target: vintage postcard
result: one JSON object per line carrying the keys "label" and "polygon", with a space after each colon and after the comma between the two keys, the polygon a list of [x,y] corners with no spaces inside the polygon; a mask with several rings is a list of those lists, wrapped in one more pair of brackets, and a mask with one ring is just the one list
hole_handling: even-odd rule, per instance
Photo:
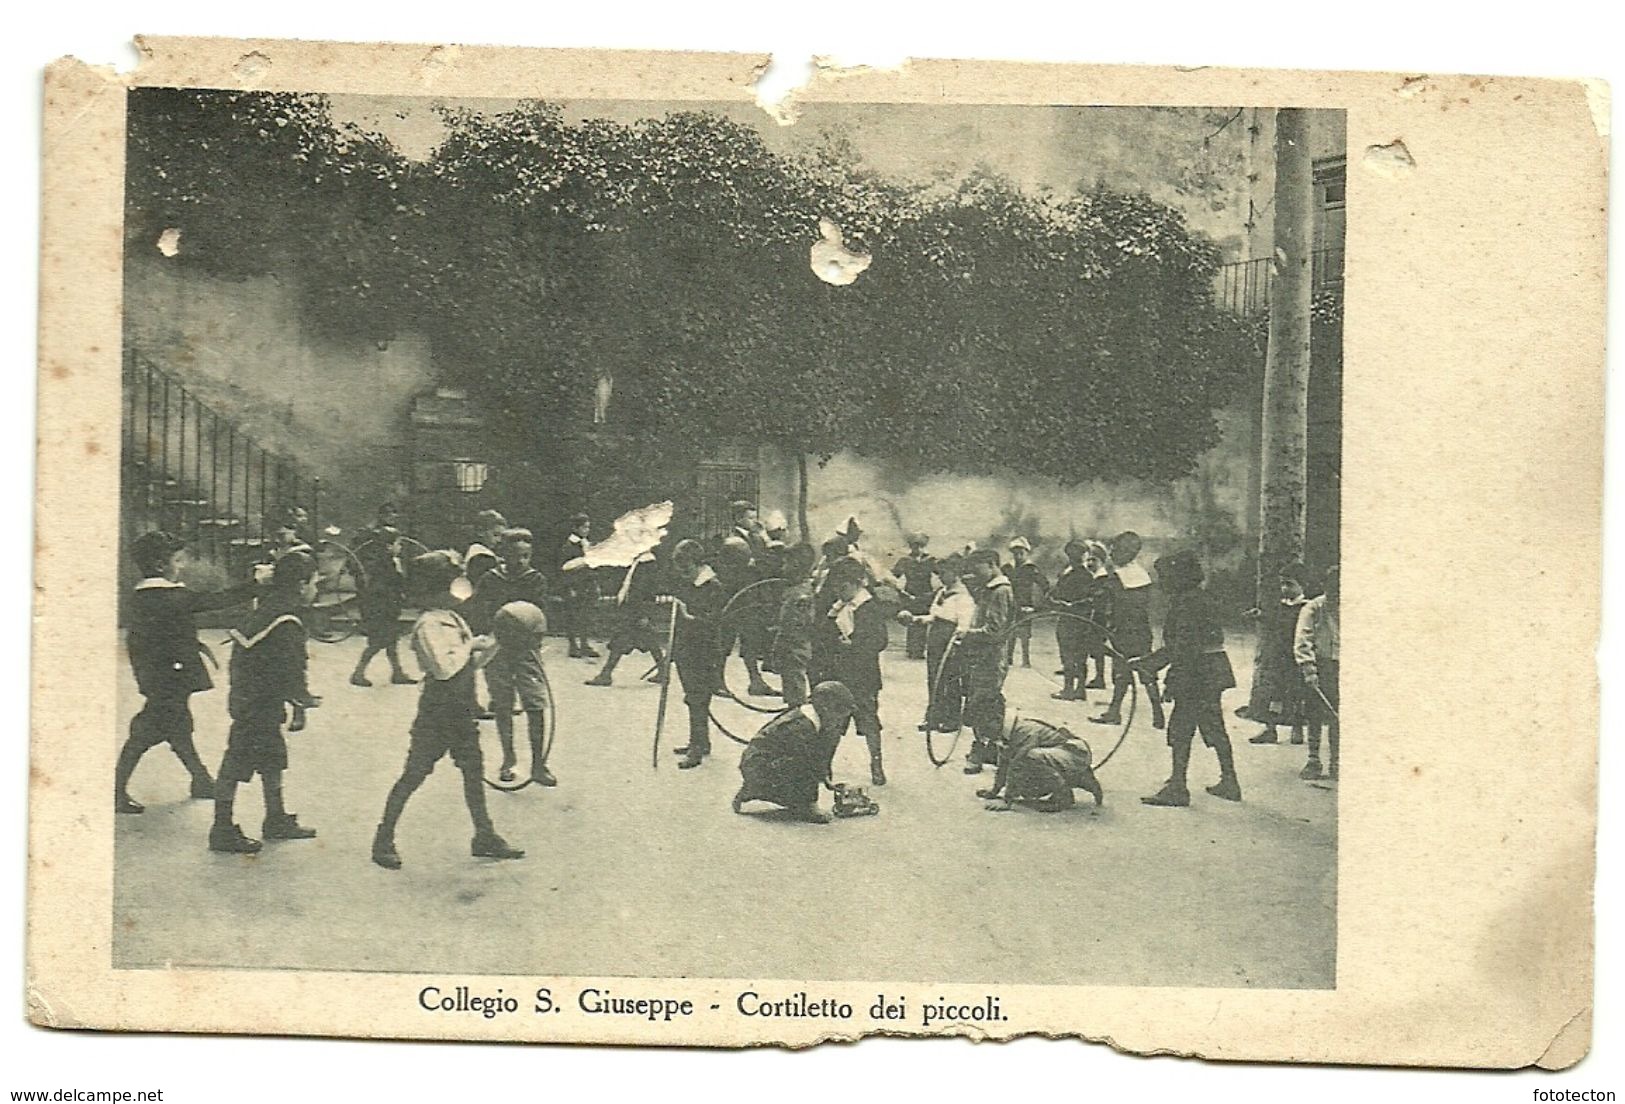
{"label": "vintage postcard", "polygon": [[28,963],[30,1016],[46,1027],[601,1043],[799,1046],[866,1035],[1079,1036],[1137,1052],[1310,1062],[1565,1067],[1590,1046],[1608,101],[1600,85],[1523,79],[911,61],[896,71],[828,71],[770,112],[754,100],[765,57],[146,38],[128,76],[62,60],[47,73]]}

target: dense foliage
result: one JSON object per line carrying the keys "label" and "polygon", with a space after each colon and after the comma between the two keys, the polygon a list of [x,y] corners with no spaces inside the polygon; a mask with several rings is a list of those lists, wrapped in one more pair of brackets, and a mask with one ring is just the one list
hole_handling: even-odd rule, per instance
{"label": "dense foliage", "polygon": [[[495,113],[444,110],[445,140],[426,160],[405,159],[382,136],[334,126],[321,97],[143,88],[131,96],[128,229],[133,242],[152,243],[166,226],[182,230],[181,262],[221,275],[297,274],[310,324],[332,335],[382,341],[407,328],[430,336],[439,372],[463,383],[503,420],[509,439],[536,446],[589,426],[595,381],[614,378],[613,431],[649,450],[656,463],[703,453],[720,440],[768,441],[818,457],[843,448],[959,472],[1011,468],[1068,482],[1097,478],[1175,479],[1218,439],[1213,414],[1260,358],[1255,336],[1212,301],[1217,252],[1168,207],[1101,187],[1039,198],[985,172],[950,186],[894,182],[865,171],[849,149],[832,142],[803,160],[773,154],[755,129],[708,113],[686,111],[629,125],[600,120],[569,124],[557,109],[538,102]],[[822,218],[838,225],[849,247],[873,254],[873,266],[850,287],[821,282],[807,263]]]}

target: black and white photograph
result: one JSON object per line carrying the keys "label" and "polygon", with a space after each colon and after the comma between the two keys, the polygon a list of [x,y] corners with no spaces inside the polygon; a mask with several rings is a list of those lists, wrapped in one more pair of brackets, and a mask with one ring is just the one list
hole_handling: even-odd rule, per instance
{"label": "black and white photograph", "polygon": [[401,971],[1323,989],[1336,985],[1340,472],[1345,133],[1342,111],[1251,104],[1190,108],[870,103],[810,105],[786,128],[751,103],[451,99],[141,87],[129,95],[124,253],[121,621],[113,960],[117,967]]}
{"label": "black and white photograph", "polygon": [[[173,1035],[318,1036],[391,1065],[395,1039],[709,1049],[992,1043],[1220,1061],[1568,1070],[1591,1049],[1598,755],[1607,98],[1593,82],[1538,78],[909,59],[887,68],[816,59],[802,85],[769,96],[769,55],[163,37],[139,39],[131,73],[63,59],[46,78],[28,807],[28,1020],[42,1028]],[[787,1078],[829,1096],[881,1090],[828,1072]]]}

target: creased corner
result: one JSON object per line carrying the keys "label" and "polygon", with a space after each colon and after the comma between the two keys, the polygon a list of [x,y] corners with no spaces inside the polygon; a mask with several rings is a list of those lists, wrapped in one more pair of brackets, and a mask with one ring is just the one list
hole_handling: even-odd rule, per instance
{"label": "creased corner", "polygon": [[27,990],[27,1018],[33,1024],[40,1027],[65,1030],[80,1029],[87,1026],[63,1003],[49,995],[42,988],[31,984]]}
{"label": "creased corner", "polygon": [[1569,1018],[1555,1034],[1542,1054],[1533,1064],[1541,1069],[1554,1070],[1566,1069],[1576,1064],[1589,1053],[1592,1039],[1592,1008],[1589,1004]]}
{"label": "creased corner", "polygon": [[1584,92],[1594,128],[1598,137],[1605,141],[1609,139],[1611,132],[1611,90],[1607,81],[1597,78],[1582,78],[1579,82]]}

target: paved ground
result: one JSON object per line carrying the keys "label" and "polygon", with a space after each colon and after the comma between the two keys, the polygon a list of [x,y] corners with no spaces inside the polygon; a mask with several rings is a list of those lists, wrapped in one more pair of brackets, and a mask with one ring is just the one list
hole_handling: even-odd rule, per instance
{"label": "paved ground", "polygon": [[[831,980],[881,978],[1076,984],[1325,987],[1334,983],[1336,790],[1297,781],[1302,748],[1248,746],[1252,725],[1234,722],[1244,803],[1214,801],[1198,789],[1217,776],[1212,754],[1199,747],[1192,772],[1193,808],[1147,809],[1136,800],[1166,777],[1167,747],[1142,714],[1121,752],[1101,773],[1108,804],[1055,815],[986,812],[972,792],[987,781],[930,766],[915,726],[924,698],[923,665],[888,651],[882,708],[890,785],[876,791],[882,814],[818,827],[731,813],[738,747],[720,738],[713,761],[691,773],[648,762],[658,688],[635,679],[645,665],[626,663],[614,689],[584,687],[593,664],[548,650],[562,728],[552,762],[561,787],[490,795],[499,830],[530,854],[520,862],[473,861],[456,773],[445,762],[409,805],[398,839],[406,867],[391,874],[367,860],[372,829],[403,757],[415,688],[354,689],[344,682],[361,642],[311,646],[313,688],[327,698],[306,732],[290,737],[289,805],[321,833],[315,841],[273,844],[253,858],[208,853],[209,803],[186,801],[186,775],[164,748],[148,755],[131,788],[148,812],[116,819],[115,962],[122,967],[206,966],[483,973],[764,977]],[[1012,670],[1008,698],[1030,714],[1077,726],[1102,755],[1117,732],[1080,722],[1089,706],[1050,701],[1053,641],[1040,641],[1033,670]],[[195,700],[199,746],[212,768],[224,747],[226,694],[220,688]],[[849,734],[836,760],[836,777],[867,782],[863,742]],[[243,789],[238,820],[256,835],[261,814],[258,787]],[[665,744],[682,742],[683,715],[674,695]],[[1251,642],[1232,641],[1231,652],[1245,686]],[[743,732],[753,716],[722,702],[718,715]],[[126,684],[124,716],[140,703]]]}

